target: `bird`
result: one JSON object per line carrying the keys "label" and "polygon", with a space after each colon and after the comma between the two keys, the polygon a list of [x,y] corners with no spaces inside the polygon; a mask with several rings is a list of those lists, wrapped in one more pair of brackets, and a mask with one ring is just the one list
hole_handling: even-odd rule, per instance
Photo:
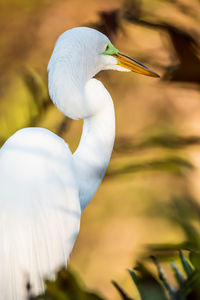
{"label": "bird", "polygon": [[94,29],[86,27],[76,27],[66,31],[59,36],[48,64],[48,86],[50,98],[53,102],[64,115],[72,119],[83,119],[83,127],[80,142],[75,152],[72,154],[67,143],[60,137],[45,128],[34,127],[20,129],[7,140],[0,150],[0,296],[2,300],[27,300],[26,281],[30,282],[34,295],[43,292],[45,287],[43,278],[49,278],[54,279],[58,269],[67,263],[80,229],[80,221],[82,212],[94,196],[105,174],[112,152],[115,136],[115,117],[113,101],[109,93],[100,81],[93,77],[102,70],[131,71],[154,77],[160,77],[157,73],[139,62],[121,53],[104,34]]}

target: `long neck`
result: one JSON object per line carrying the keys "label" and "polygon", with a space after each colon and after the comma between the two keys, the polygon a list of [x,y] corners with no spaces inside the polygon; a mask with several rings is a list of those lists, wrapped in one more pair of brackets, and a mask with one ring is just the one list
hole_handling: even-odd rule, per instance
{"label": "long neck", "polygon": [[91,79],[86,89],[86,96],[95,102],[95,98],[96,98],[103,103],[102,108],[93,115],[84,119],[83,129],[81,139],[78,147],[76,151],[73,155],[73,157],[79,188],[79,194],[82,211],[93,197],[103,178],[109,162],[113,147],[115,135],[115,119],[113,103],[109,94],[102,84],[97,79]]}

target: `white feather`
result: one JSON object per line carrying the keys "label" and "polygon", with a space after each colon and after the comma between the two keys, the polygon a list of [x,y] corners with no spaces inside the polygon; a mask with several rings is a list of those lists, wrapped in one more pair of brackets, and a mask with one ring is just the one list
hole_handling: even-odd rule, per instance
{"label": "white feather", "polygon": [[46,276],[52,276],[57,269],[66,263],[75,241],[77,235],[79,231],[80,217],[81,213],[78,192],[78,188],[74,177],[72,155],[66,143],[60,138],[47,130],[39,128],[27,128],[19,131],[9,139],[3,147],[0,153],[0,181],[1,183],[0,194],[0,289],[1,299],[14,299],[19,300],[24,299],[26,282],[29,279],[36,293],[41,292],[43,286],[42,279]]}
{"label": "white feather", "polygon": [[48,66],[49,78],[49,90],[52,100],[64,114],[71,118],[84,118],[83,132],[79,146],[73,156],[70,151],[67,144],[60,138],[46,129],[36,128],[28,128],[18,131],[5,143],[0,152],[0,300],[26,300],[25,284],[30,281],[35,294],[43,291],[43,278],[48,276],[52,278],[59,267],[66,264],[79,231],[81,212],[91,200],[102,180],[109,162],[113,146],[115,134],[115,120],[113,102],[108,92],[100,82],[91,78],[102,69],[116,69],[116,59],[101,56],[109,39],[104,35],[95,30],[87,28],[77,28],[68,31],[61,35],[57,42]]}

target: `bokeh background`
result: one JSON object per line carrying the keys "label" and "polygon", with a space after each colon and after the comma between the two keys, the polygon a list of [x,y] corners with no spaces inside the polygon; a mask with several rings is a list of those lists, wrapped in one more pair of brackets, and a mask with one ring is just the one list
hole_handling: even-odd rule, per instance
{"label": "bokeh background", "polygon": [[[200,16],[200,2],[196,0],[56,0],[1,0],[0,7],[0,143],[3,144],[7,138],[20,128],[30,126],[39,126],[47,128],[64,138],[69,144],[72,151],[76,149],[81,135],[82,121],[72,121],[63,116],[49,100],[47,85],[47,65],[57,37],[64,31],[76,26],[90,26],[107,34],[117,48],[151,67],[161,75],[161,79],[151,78],[132,73],[123,73],[111,71],[104,71],[97,75],[111,94],[115,104],[116,116],[116,140],[112,157],[107,173],[95,197],[83,213],[80,233],[70,260],[70,265],[81,278],[85,284],[110,300],[120,298],[110,281],[114,279],[137,298],[137,292],[131,285],[126,269],[133,266],[137,260],[145,251],[145,245],[161,243],[178,244],[184,241],[185,237],[180,220],[188,217],[184,208],[176,219],[177,205],[186,205],[200,202],[200,54],[199,50]],[[196,228],[200,229],[199,223],[195,220]]]}

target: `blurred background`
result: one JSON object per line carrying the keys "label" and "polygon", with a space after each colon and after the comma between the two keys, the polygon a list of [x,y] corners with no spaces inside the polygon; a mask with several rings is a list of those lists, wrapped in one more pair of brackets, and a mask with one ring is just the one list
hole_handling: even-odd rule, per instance
{"label": "blurred background", "polygon": [[[72,151],[76,149],[81,135],[82,121],[72,121],[63,116],[49,100],[47,85],[47,65],[57,37],[65,30],[78,26],[87,26],[95,28],[105,33],[119,50],[146,64],[161,75],[161,80],[130,73],[123,73],[111,71],[104,71],[97,75],[111,94],[115,104],[116,116],[116,140],[112,157],[107,173],[95,197],[83,213],[80,233],[70,260],[70,265],[82,279],[86,285],[95,290],[108,299],[120,299],[111,282],[113,278],[137,299],[137,290],[133,288],[125,270],[133,266],[145,250],[147,244],[162,244],[177,245],[183,243],[186,238],[181,221],[191,220],[197,230],[200,230],[198,205],[200,201],[200,55],[199,47],[200,19],[200,2],[196,0],[70,0],[28,0],[1,0],[0,5],[0,141],[1,145],[18,129],[29,126],[39,126],[47,128],[64,138],[69,144]],[[195,218],[189,212],[191,207],[198,214]]]}

